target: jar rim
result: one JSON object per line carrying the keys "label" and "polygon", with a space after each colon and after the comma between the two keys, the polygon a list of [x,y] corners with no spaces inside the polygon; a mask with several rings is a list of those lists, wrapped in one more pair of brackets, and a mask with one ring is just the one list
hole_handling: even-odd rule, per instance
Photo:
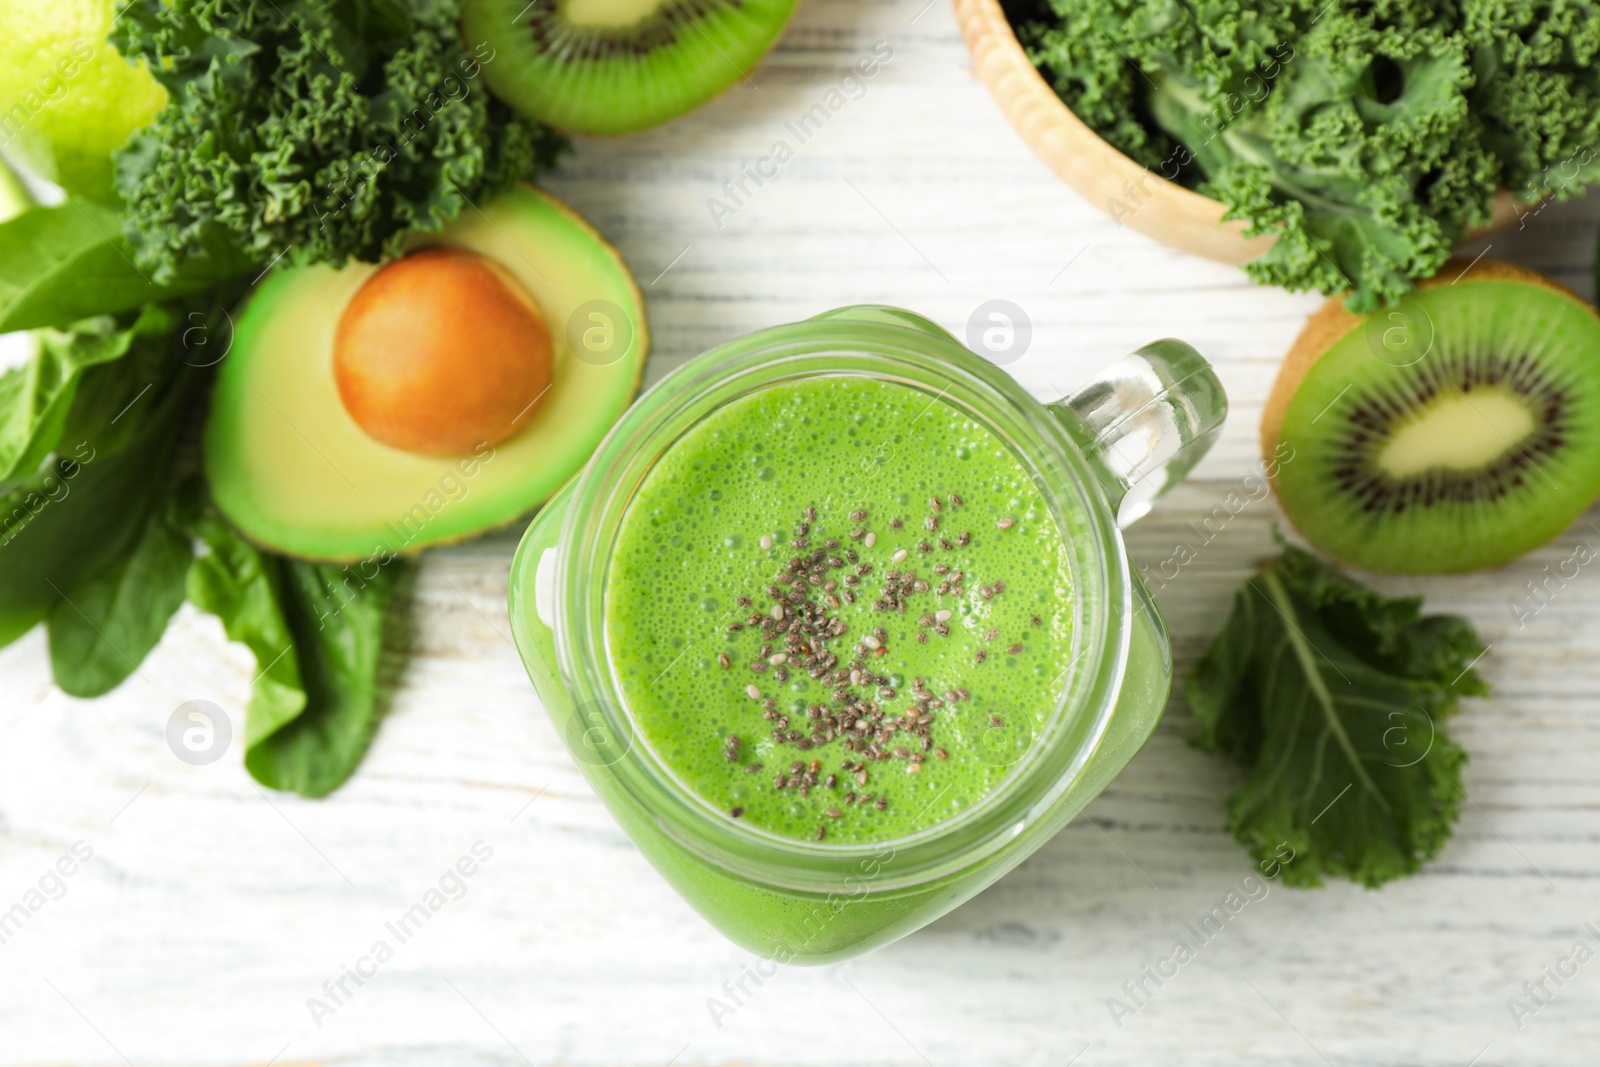
{"label": "jar rim", "polygon": [[[1055,708],[1013,771],[968,809],[908,835],[863,843],[812,842],[786,837],[729,819],[681,781],[645,743],[631,743],[605,769],[665,833],[705,862],[754,883],[803,892],[834,893],[872,860],[874,893],[927,883],[981,861],[1051,809],[1096,748],[1115,706],[1131,634],[1131,580],[1120,534],[1094,474],[1056,417],[1005,374],[946,335],[878,321],[831,320],[774,327],[719,346],[673,370],[636,402],[604,439],[579,477],[564,521],[555,573],[556,653],[562,680],[575,702],[596,709],[616,738],[639,739],[614,671],[605,629],[606,576],[623,514],[658,459],[712,410],[739,397],[811,374],[856,375],[897,382],[934,394],[977,419],[1009,447],[1031,475],[1068,545],[1073,597],[1072,649]],[[886,849],[893,855],[892,871],[882,863]]]}

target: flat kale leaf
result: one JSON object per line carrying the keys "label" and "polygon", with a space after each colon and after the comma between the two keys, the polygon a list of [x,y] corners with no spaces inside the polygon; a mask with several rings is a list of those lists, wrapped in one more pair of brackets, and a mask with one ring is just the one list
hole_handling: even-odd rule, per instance
{"label": "flat kale leaf", "polygon": [[1472,667],[1485,650],[1469,623],[1455,616],[1421,616],[1421,598],[1390,598],[1361,585],[1307,553],[1286,545],[1284,555],[1243,584],[1227,622],[1188,680],[1186,695],[1198,725],[1197,745],[1232,757],[1248,771],[1245,783],[1228,800],[1228,828],[1259,860],[1268,861],[1287,842],[1296,858],[1282,870],[1288,885],[1320,885],[1323,874],[1340,874],[1370,887],[1413,872],[1448,841],[1457,817],[1465,752],[1446,733],[1446,722],[1461,696],[1488,692]]}

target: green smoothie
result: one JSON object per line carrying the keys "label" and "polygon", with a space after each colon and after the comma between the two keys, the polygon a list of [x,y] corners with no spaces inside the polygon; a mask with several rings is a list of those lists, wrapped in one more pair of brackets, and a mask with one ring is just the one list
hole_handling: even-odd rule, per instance
{"label": "green smoothie", "polygon": [[1043,498],[1011,450],[983,426],[930,393],[876,378],[821,376],[769,386],[711,413],[652,467],[625,515],[605,584],[607,640],[616,677],[641,741],[690,791],[726,818],[787,839],[861,844],[902,837],[948,820],[998,788],[1027,753],[1060,700],[1071,647],[1071,597],[1066,546]]}

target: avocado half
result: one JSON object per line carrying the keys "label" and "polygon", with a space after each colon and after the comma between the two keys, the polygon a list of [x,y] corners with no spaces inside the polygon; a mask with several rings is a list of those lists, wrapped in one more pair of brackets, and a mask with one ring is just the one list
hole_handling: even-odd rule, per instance
{"label": "avocado half", "polygon": [[[293,269],[275,273],[254,292],[236,318],[233,343],[220,368],[203,440],[204,470],[217,506],[246,537],[270,549],[305,559],[340,562],[411,553],[428,546],[467,538],[509,522],[542,503],[583,465],[637,391],[648,349],[648,331],[641,294],[618,253],[570,208],[543,191],[522,184],[481,209],[471,209],[417,248],[444,245],[478,252],[515,277],[537,301],[550,328],[553,364],[550,386],[512,437],[462,456],[442,457],[405,452],[370,438],[345,409],[334,377],[332,344],[343,310],[378,267],[371,264]],[[618,338],[602,359],[574,354],[572,337],[582,339],[591,321],[608,323]]]}

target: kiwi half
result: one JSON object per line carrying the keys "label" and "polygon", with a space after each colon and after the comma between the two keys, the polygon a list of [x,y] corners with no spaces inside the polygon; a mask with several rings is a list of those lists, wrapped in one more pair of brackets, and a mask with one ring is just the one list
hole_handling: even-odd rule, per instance
{"label": "kiwi half", "polygon": [[1535,272],[1501,263],[1452,261],[1398,304],[1363,317],[1350,314],[1337,296],[1313,314],[1283,364],[1263,416],[1262,445],[1280,502],[1295,527],[1319,550],[1349,564],[1375,571],[1407,573],[1456,572],[1494,566],[1558,536],[1600,493],[1600,314],[1573,293]]}
{"label": "kiwi half", "polygon": [[461,24],[468,49],[478,56],[489,88],[512,105],[555,128],[569,132],[615,134],[643,129],[687,112],[749,73],[775,41],[795,9],[797,0],[533,0],[465,0]]}

